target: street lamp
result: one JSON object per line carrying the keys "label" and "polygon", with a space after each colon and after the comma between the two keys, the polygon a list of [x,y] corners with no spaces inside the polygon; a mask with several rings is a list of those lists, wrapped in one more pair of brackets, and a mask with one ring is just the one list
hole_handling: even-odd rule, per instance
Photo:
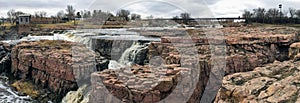
{"label": "street lamp", "polygon": [[280,25],[282,21],[282,4],[279,4],[280,14]]}

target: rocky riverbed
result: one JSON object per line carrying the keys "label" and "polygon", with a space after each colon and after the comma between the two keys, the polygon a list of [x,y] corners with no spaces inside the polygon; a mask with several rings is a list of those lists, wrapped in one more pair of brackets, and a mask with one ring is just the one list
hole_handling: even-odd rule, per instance
{"label": "rocky riverbed", "polygon": [[[176,92],[176,90],[172,90],[172,92],[164,92],[163,88],[159,89],[155,89],[157,85],[153,82],[146,83],[138,81],[141,79],[135,79],[143,75],[149,75],[152,73],[143,72],[133,75],[127,76],[117,70],[113,71],[96,73],[92,78],[100,78],[98,79],[92,79],[93,86],[92,84],[91,101],[94,102],[98,101],[109,102],[114,102],[115,98],[107,95],[111,94],[123,102],[142,102],[140,101],[148,102],[163,101],[168,100],[168,96],[173,93],[177,94],[169,97],[175,97],[169,101],[181,101],[196,102],[202,100],[206,100],[206,102],[211,102],[215,97],[211,97],[201,98],[202,94],[208,91],[211,93],[217,93],[222,84],[223,75],[235,75],[235,73],[251,71],[257,67],[263,67],[275,61],[285,61],[289,60],[289,50],[290,46],[295,47],[293,43],[298,41],[298,33],[293,29],[287,28],[249,28],[253,30],[247,31],[248,28],[224,28],[223,31],[225,39],[223,43],[226,48],[226,52],[225,55],[216,56],[217,58],[226,62],[226,68],[212,69],[217,64],[213,64],[213,60],[212,55],[222,52],[219,45],[222,45],[222,41],[218,39],[211,39],[204,36],[200,33],[202,31],[192,30],[191,32],[192,37],[201,37],[199,38],[189,38],[185,39],[181,37],[162,37],[160,42],[153,42],[148,46],[149,50],[149,55],[148,53],[149,60],[158,61],[158,65],[158,67],[162,68],[166,65],[174,65],[168,71],[170,72],[175,71],[181,73],[185,71],[178,71],[177,66],[184,68],[188,63],[193,63],[195,55],[193,56],[183,55],[186,54],[191,54],[192,49],[189,46],[195,47],[197,52],[199,67],[187,68],[183,70],[192,71],[199,74],[199,78],[196,82],[193,78],[198,75],[187,75],[180,78],[173,78],[172,80],[174,84],[170,88],[174,89],[180,80],[187,81],[189,82],[183,82],[186,87],[181,87],[180,92]],[[146,85],[153,86],[153,88],[140,93],[134,93],[139,89],[133,88],[136,84],[136,88],[142,85]],[[133,81],[137,83],[131,87],[126,87],[126,82],[121,78],[127,78],[126,81]],[[134,67],[126,68],[124,70],[128,69],[130,73],[134,73]],[[208,85],[208,81],[219,84],[220,85]],[[189,98],[184,98],[184,95],[188,95],[190,91],[191,94]],[[189,90],[193,85],[191,84],[196,84],[195,89]],[[188,41],[193,41],[194,44],[188,44]],[[143,70],[148,67],[140,67],[142,72]],[[224,73],[214,72],[212,71],[224,71]],[[196,72],[198,68],[200,72]],[[113,92],[117,90],[121,92]],[[242,101],[234,101],[238,103]],[[150,92],[153,91],[157,90],[157,92]],[[153,62],[155,66],[157,63]],[[152,96],[147,97],[148,94]],[[185,62],[184,60],[188,61],[190,62]],[[131,95],[134,98],[130,98]],[[103,85],[99,84],[103,83]],[[188,58],[190,59],[183,59]],[[102,98],[95,98],[100,97]]]}
{"label": "rocky riverbed", "polygon": [[[59,35],[62,40],[49,40],[27,41],[20,42],[15,46],[11,46],[7,44],[2,44],[3,49],[0,48],[2,61],[0,65],[8,66],[12,65],[11,69],[1,68],[1,71],[11,73],[16,81],[14,87],[19,91],[31,96],[35,99],[45,102],[48,100],[59,103],[64,96],[63,102],[70,103],[75,102],[90,103],[107,102],[142,102],[151,103],[160,101],[171,102],[196,102],[200,101],[211,102],[241,102],[246,101],[269,102],[277,102],[296,101],[298,93],[297,83],[297,69],[299,57],[299,37],[297,29],[282,27],[252,28],[253,27],[227,27],[229,28],[183,29],[175,29],[163,31],[154,30],[145,32],[141,30],[131,30],[136,33],[125,35],[119,32],[109,33],[76,34],[68,33]],[[33,88],[32,91],[37,91],[39,94],[27,92],[20,88],[23,84]],[[113,60],[124,65],[123,67],[113,66],[109,66],[109,60]],[[131,64],[126,66],[124,62]],[[288,92],[291,89],[296,92]],[[277,92],[270,90],[279,90]],[[205,34],[216,35],[210,36]]]}

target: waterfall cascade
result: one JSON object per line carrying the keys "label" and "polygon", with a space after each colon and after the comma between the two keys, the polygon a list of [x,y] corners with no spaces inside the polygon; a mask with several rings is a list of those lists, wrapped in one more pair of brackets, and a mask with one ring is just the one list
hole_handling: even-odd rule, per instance
{"label": "waterfall cascade", "polygon": [[128,66],[131,66],[133,64],[144,64],[145,59],[146,61],[148,49],[146,44],[144,44],[136,41],[134,42],[133,42],[132,46],[126,49],[123,53],[118,61],[118,62],[114,60],[110,60],[109,67],[109,69],[116,69]]}
{"label": "waterfall cascade", "polygon": [[136,63],[137,59],[138,59],[137,56],[140,52],[141,53],[142,50],[145,49],[145,45],[142,45],[138,42],[134,42],[130,48],[126,49],[122,55],[119,60],[119,62],[126,65],[130,65],[134,63]]}

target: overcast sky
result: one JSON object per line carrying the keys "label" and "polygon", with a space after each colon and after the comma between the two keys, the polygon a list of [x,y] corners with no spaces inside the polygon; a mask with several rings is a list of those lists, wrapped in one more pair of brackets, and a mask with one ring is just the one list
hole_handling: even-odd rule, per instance
{"label": "overcast sky", "polygon": [[58,11],[63,10],[65,11],[67,5],[72,5],[75,7],[76,11],[85,10],[101,9],[103,11],[115,12],[120,9],[125,9],[129,10],[133,13],[137,13],[142,15],[144,17],[151,15],[155,17],[172,17],[179,14],[183,12],[189,12],[194,17],[237,17],[242,15],[244,9],[248,9],[246,10],[251,10],[255,8],[262,7],[269,9],[270,8],[278,8],[278,4],[283,4],[283,10],[287,10],[291,7],[300,10],[300,0],[136,0],[138,1],[130,0],[0,0],[0,17],[7,17],[7,11],[11,9],[15,9],[17,11],[21,11],[27,13],[34,14],[35,11],[47,11],[47,16],[56,15]]}

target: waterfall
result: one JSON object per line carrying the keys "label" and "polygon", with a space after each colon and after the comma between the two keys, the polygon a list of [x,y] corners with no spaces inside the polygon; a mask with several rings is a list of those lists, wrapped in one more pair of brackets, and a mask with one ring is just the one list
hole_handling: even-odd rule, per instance
{"label": "waterfall", "polygon": [[64,37],[62,37],[64,41],[65,40],[74,42],[78,42],[83,44],[88,48],[93,50],[92,45],[93,47],[92,40],[92,36],[86,36],[89,35],[94,35],[90,33],[84,33],[80,35],[76,35],[72,32],[67,32],[69,33],[64,34]]}
{"label": "waterfall", "polygon": [[132,46],[126,49],[123,53],[118,61],[118,62],[114,60],[110,60],[109,67],[111,69],[116,69],[128,66],[131,66],[133,64],[143,64],[145,59],[146,59],[147,45],[143,44],[139,42],[135,41],[136,42],[133,42]]}
{"label": "waterfall", "polygon": [[137,63],[137,58],[138,60],[137,56],[140,52],[141,54],[142,49],[145,49],[145,45],[142,45],[138,42],[134,42],[130,48],[126,49],[122,55],[119,60],[119,62],[125,65],[133,65],[131,64]]}

